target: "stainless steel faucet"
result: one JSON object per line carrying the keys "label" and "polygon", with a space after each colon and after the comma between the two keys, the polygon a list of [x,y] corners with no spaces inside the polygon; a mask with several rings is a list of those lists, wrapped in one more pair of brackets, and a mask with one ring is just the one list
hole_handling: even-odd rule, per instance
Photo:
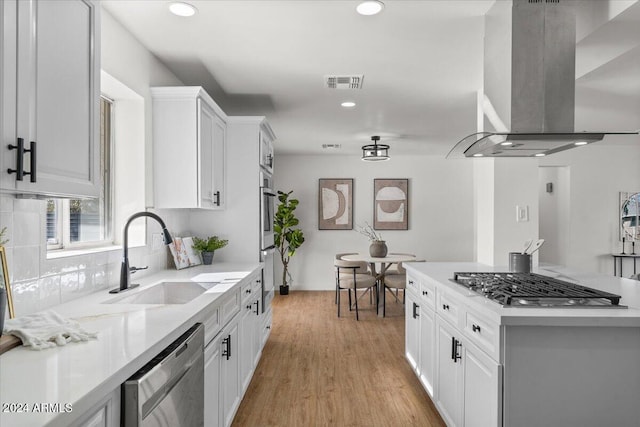
{"label": "stainless steel faucet", "polygon": [[138,286],[137,284],[130,284],[131,273],[142,269],[146,269],[147,267],[138,268],[134,267],[129,267],[128,252],[128,228],[131,222],[135,219],[144,216],[150,217],[158,221],[162,228],[164,244],[169,245],[173,240],[163,220],[157,215],[150,212],[142,211],[132,215],[126,222],[123,232],[123,257],[121,265],[120,278],[120,284],[119,288],[113,289],[108,292],[113,293],[117,293],[131,289],[132,289]]}

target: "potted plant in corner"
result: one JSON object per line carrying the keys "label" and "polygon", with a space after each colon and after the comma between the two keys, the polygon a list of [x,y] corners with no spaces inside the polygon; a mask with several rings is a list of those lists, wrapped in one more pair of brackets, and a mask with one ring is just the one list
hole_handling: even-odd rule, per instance
{"label": "potted plant in corner", "polygon": [[296,251],[304,243],[304,236],[302,230],[295,228],[299,222],[294,213],[299,201],[294,198],[289,198],[292,192],[285,193],[281,191],[277,191],[279,203],[274,219],[274,238],[283,266],[282,284],[280,286],[280,295],[287,295],[289,291],[289,285],[293,281],[288,268],[291,257],[293,257]]}
{"label": "potted plant in corner", "polygon": [[216,235],[203,239],[196,237],[193,238],[193,247],[196,251],[200,252],[202,256],[203,264],[207,265],[211,264],[214,254],[215,250],[225,247],[228,243],[228,240],[219,239]]}

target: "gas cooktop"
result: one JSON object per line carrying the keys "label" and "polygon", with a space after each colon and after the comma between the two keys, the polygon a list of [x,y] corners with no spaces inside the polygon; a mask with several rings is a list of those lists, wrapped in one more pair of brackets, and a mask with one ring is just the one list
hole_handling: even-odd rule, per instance
{"label": "gas cooktop", "polygon": [[619,304],[620,296],[573,283],[533,273],[489,272],[455,272],[453,281],[481,295],[506,307],[559,307],[564,308],[573,307],[594,308],[598,307],[613,308],[628,308]]}

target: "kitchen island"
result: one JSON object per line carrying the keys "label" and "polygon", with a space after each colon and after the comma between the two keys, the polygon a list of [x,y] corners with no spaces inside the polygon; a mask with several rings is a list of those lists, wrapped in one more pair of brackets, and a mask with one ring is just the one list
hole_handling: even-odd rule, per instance
{"label": "kitchen island", "polygon": [[505,307],[451,281],[455,272],[507,271],[502,268],[473,263],[407,263],[406,336],[406,357],[449,426],[598,426],[607,425],[640,426],[640,283],[629,279],[577,273],[560,268],[539,269],[535,272],[622,296],[619,303],[627,308],[604,307],[592,308],[564,307]]}
{"label": "kitchen island", "polygon": [[[241,294],[250,293],[253,286],[254,291],[261,266],[257,264],[216,263],[182,270],[166,270],[139,280],[140,287],[116,296],[104,290],[52,308],[63,317],[78,321],[85,330],[97,333],[97,339],[38,351],[34,351],[24,347],[15,348],[0,356],[0,399],[2,406],[0,425],[14,427],[65,426],[120,426],[120,385],[166,347],[196,323],[204,323],[206,341],[214,341],[213,336],[223,329],[225,317],[237,319],[239,315]],[[160,282],[187,282],[218,282],[215,286],[205,284],[208,290],[185,304],[159,304],[119,303],[118,299],[139,293]]]}

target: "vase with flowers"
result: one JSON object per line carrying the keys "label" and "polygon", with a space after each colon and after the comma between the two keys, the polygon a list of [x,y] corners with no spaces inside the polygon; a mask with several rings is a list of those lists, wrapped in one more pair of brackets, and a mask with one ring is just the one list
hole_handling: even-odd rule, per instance
{"label": "vase with flowers", "polygon": [[371,257],[381,258],[387,256],[388,249],[386,243],[383,239],[380,233],[376,232],[371,225],[365,222],[365,226],[357,226],[357,231],[362,234],[368,238],[370,242],[369,251]]}

